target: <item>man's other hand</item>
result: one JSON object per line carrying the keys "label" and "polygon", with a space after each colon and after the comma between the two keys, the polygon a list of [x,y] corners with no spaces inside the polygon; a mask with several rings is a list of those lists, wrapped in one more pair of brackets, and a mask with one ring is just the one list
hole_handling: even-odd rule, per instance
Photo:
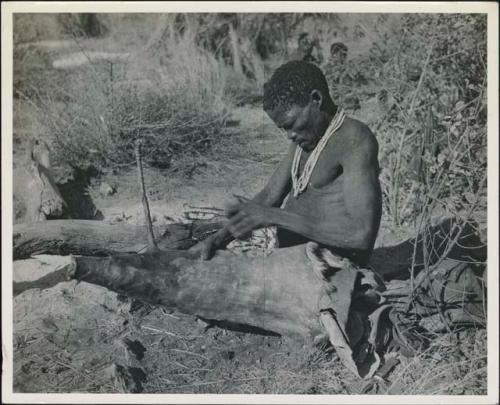
{"label": "man's other hand", "polygon": [[229,223],[226,227],[235,238],[242,239],[248,237],[253,230],[270,225],[268,211],[269,213],[269,207],[259,204],[249,200],[231,205],[226,208],[226,214],[229,219]]}
{"label": "man's other hand", "polygon": [[200,258],[203,260],[210,260],[214,256],[215,252],[219,249],[219,245],[214,234],[203,241],[200,242],[190,248],[190,251],[200,254]]}

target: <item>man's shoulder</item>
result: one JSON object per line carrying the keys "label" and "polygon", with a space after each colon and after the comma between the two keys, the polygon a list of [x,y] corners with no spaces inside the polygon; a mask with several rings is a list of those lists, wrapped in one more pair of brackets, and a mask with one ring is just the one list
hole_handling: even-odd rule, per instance
{"label": "man's shoulder", "polygon": [[297,49],[296,48],[289,56],[289,60],[292,61],[300,61],[304,59],[305,55],[301,50]]}
{"label": "man's shoulder", "polygon": [[357,149],[361,148],[367,150],[372,150],[376,152],[378,149],[378,143],[376,138],[374,134],[366,124],[354,118],[350,117],[346,117],[344,123],[345,127],[344,136],[348,142],[345,142],[347,146],[355,147]]}

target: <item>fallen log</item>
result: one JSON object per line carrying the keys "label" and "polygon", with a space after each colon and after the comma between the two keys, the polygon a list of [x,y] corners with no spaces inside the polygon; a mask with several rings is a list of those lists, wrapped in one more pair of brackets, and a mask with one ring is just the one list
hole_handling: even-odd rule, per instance
{"label": "fallen log", "polygon": [[[148,231],[146,226],[140,226],[121,224],[113,225],[99,221],[89,220],[53,220],[39,223],[15,224],[13,231],[13,260],[27,259],[33,255],[45,254],[60,255],[103,256],[130,253],[144,253],[148,246]],[[189,224],[177,223],[154,228],[154,235],[159,249],[188,249],[222,227],[224,221],[216,220],[196,220]],[[373,253],[370,265],[374,270],[382,274],[392,267],[398,267],[390,273],[405,271],[411,264],[411,253],[413,249],[410,245],[405,249],[397,246],[393,248],[383,248]]]}
{"label": "fallen log", "polygon": [[[40,254],[66,255],[71,254],[87,256],[104,256],[123,253],[135,253],[142,252],[147,246],[147,226],[123,225],[111,225],[99,221],[85,220],[52,220],[39,223],[18,224],[14,226],[13,235],[13,256],[14,260],[26,259],[33,255]],[[216,231],[222,226],[221,222],[200,220],[188,224],[178,223],[155,228],[155,238],[160,249],[187,249],[195,244],[199,240]]]}
{"label": "fallen log", "polygon": [[[38,254],[97,256],[105,256],[128,253],[144,253],[148,246],[148,231],[146,226],[140,226],[120,224],[111,225],[100,221],[88,220],[52,220],[41,223],[15,224],[13,231],[13,260],[25,259]],[[223,226],[223,222],[215,220],[197,220],[189,224],[177,223],[155,228],[154,233],[159,249],[187,249],[217,230]],[[414,248],[412,241],[407,241],[398,245],[375,249],[368,265],[381,275],[387,274],[392,275],[403,274],[403,278],[408,277]]]}
{"label": "fallen log", "polygon": [[[124,225],[111,225],[99,221],[85,220],[52,220],[43,222],[13,225],[13,254],[14,260],[24,259],[37,254],[103,256],[125,253],[143,253],[148,245],[148,234],[146,226]],[[368,266],[386,279],[409,279],[412,262],[412,254],[417,251],[416,264],[423,263],[421,240],[416,250],[414,246],[414,238],[392,246],[382,246],[373,250]],[[222,227],[224,222],[216,218],[212,220],[196,220],[189,224],[178,223],[154,228],[154,236],[160,249],[187,249]],[[461,238],[449,253],[448,258],[463,261],[475,260],[480,262],[486,260],[486,246],[482,245],[476,234],[469,229],[465,229]],[[430,230],[434,246],[427,249],[433,256],[430,261],[431,265],[438,260],[447,244],[442,242],[449,239],[451,225],[448,220]],[[417,273],[423,266],[418,264],[415,269]]]}

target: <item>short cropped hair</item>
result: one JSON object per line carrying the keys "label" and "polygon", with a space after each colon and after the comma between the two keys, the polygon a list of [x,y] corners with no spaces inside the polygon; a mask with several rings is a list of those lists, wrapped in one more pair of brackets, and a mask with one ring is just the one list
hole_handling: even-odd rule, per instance
{"label": "short cropped hair", "polygon": [[310,35],[306,32],[304,32],[300,34],[298,38],[298,41],[296,42],[300,43],[302,39],[306,38]]}
{"label": "short cropped hair", "polygon": [[332,43],[332,44],[330,48],[330,52],[331,54],[334,50],[339,49],[343,50],[343,51],[347,52],[348,50],[347,46],[343,43],[341,42]]}
{"label": "short cropped hair", "polygon": [[264,88],[263,107],[265,111],[273,111],[279,109],[286,111],[294,105],[305,106],[309,103],[311,92],[314,90],[318,90],[322,93],[325,105],[332,102],[330,96],[326,79],[322,71],[314,64],[302,61],[291,61],[277,68],[268,82],[264,84]]}

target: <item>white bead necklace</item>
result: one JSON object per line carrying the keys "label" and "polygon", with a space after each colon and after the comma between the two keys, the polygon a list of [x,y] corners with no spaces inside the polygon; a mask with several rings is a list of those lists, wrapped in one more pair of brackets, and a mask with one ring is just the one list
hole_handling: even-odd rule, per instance
{"label": "white bead necklace", "polygon": [[304,191],[309,183],[312,173],[322,151],[331,137],[340,127],[343,123],[346,116],[343,109],[339,109],[333,118],[325,133],[309,156],[304,166],[304,168],[300,177],[298,175],[298,170],[302,152],[302,148],[298,145],[297,145],[291,169],[291,173],[294,197],[296,197]]}

